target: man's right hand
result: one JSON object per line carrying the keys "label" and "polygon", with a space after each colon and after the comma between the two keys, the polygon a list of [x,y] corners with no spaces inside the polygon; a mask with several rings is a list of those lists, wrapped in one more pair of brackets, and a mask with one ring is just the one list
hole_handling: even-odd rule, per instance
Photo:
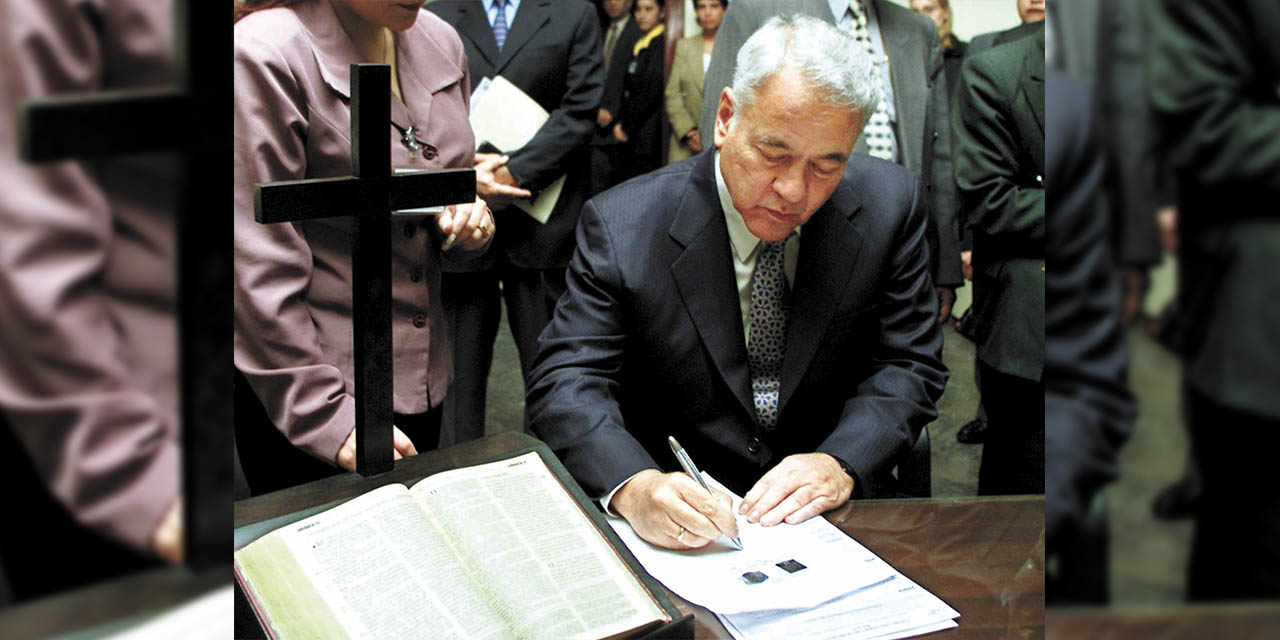
{"label": "man's right hand", "polygon": [[514,199],[531,197],[531,192],[516,185],[505,167],[510,157],[503,155],[476,152],[473,165],[476,172],[476,191],[492,210],[502,209],[511,204]]}
{"label": "man's right hand", "polygon": [[671,549],[689,549],[702,547],[724,535],[735,538],[739,535],[730,497],[718,492],[710,493],[684,472],[664,473],[651,468],[634,476],[614,496],[610,505],[629,522],[640,537],[656,546]]}
{"label": "man's right hand", "polygon": [[[354,471],[356,467],[356,433],[354,427],[337,454],[337,465],[349,471]],[[401,430],[393,426],[393,460],[399,460],[407,456],[414,456],[418,454],[411,440]]]}

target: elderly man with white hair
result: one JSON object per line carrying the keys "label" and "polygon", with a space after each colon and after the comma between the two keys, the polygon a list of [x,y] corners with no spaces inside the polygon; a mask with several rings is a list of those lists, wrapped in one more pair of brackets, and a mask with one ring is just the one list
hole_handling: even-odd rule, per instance
{"label": "elderly man with white hair", "polygon": [[[801,522],[854,498],[894,494],[890,470],[932,418],[946,381],[925,239],[926,196],[916,175],[892,163],[851,152],[879,94],[869,54],[850,35],[811,17],[772,18],[739,51],[733,84],[721,91],[714,131],[715,149],[606,191],[584,206],[566,292],[541,340],[527,399],[528,423],[556,452],[586,491],[631,523],[641,537],[661,547],[692,548],[738,533],[738,518],[765,526]],[[673,435],[702,469],[745,497],[736,515],[724,494],[710,494],[682,472],[667,444]]]}

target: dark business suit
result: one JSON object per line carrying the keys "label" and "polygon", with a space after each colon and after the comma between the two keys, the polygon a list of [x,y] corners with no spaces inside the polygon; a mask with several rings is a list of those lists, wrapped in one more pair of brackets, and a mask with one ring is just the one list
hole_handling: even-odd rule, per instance
{"label": "dark business suit", "polygon": [[[885,52],[889,60],[897,122],[896,135],[900,164],[921,176],[928,193],[931,274],[935,285],[957,287],[963,284],[959,250],[958,202],[952,170],[952,145],[949,121],[949,101],[936,25],[929,18],[884,0],[871,0],[877,14]],[[704,82],[703,110],[699,123],[700,131],[714,131],[715,114],[723,87],[731,85],[738,51],[748,38],[773,15],[805,14],[832,24],[836,23],[827,0],[795,0],[788,2],[773,0],[736,0],[730,3],[716,37],[716,43]],[[856,154],[867,154],[866,136],[860,136],[853,149]]]}
{"label": "dark business suit", "polygon": [[502,279],[509,320],[526,376],[536,350],[536,338],[550,318],[557,298],[563,291],[563,270],[573,250],[573,231],[588,190],[589,143],[602,80],[599,25],[592,6],[581,0],[524,0],[520,5],[500,52],[482,4],[476,0],[442,0],[426,6],[459,31],[464,46],[473,83],[499,74],[535,100],[551,117],[521,150],[501,150],[511,155],[507,167],[520,185],[537,193],[563,175],[567,178],[555,208],[545,224],[540,224],[514,205],[496,212],[497,231],[492,248],[479,264],[446,266],[443,288],[455,349],[455,380],[448,395],[442,444],[469,440],[484,434],[485,391],[500,314],[498,279]]}
{"label": "dark business suit", "polygon": [[854,497],[871,497],[892,492],[889,469],[936,413],[934,404],[946,383],[934,296],[924,251],[924,206],[918,180],[899,166],[863,156],[853,156],[841,185],[803,228],[789,315],[776,430],[757,428],[728,232],[715,185],[711,150],[634,180],[590,200],[583,210],[576,252],[568,274],[569,289],[544,335],[526,403],[530,427],[558,453],[588,494],[599,497],[644,468],[678,469],[665,438],[673,434],[703,468],[740,495],[785,455],[823,451],[849,464],[856,477]]}
{"label": "dark business suit", "polygon": [[624,149],[622,163],[614,172],[619,182],[651,171],[662,165],[663,148],[667,139],[663,136],[664,92],[665,34],[659,34],[634,55],[628,67],[624,85],[624,96],[618,119],[628,139]]}
{"label": "dark business suit", "polygon": [[1193,543],[1188,594],[1192,599],[1280,597],[1280,495],[1275,491],[1274,458],[1280,443],[1280,348],[1275,328],[1280,327],[1280,280],[1275,274],[1280,258],[1280,38],[1280,6],[1271,0],[1241,0],[1231,3],[1183,0],[1148,3],[1150,95],[1179,193],[1179,316],[1171,331],[1183,357],[1187,410],[1204,489]]}
{"label": "dark business suit", "polygon": [[[615,167],[625,160],[623,144],[613,136],[613,127],[619,118],[624,98],[625,81],[635,45],[644,34],[629,13],[618,37],[603,80],[603,86],[598,107],[611,113],[613,120],[603,127],[596,125],[591,142],[591,174],[590,195],[594,195],[620,182]],[[603,28],[607,31],[610,25],[606,24]]]}
{"label": "dark business suit", "polygon": [[1121,317],[1121,298],[1108,243],[1109,221],[1100,191],[1104,178],[1105,155],[1101,151],[1100,129],[1087,89],[1061,71],[1049,69],[1046,80],[1046,101],[1053,111],[1046,137],[1046,164],[1054,178],[1049,184],[1046,250],[1056,268],[1046,272],[1045,333],[1045,518],[1049,553],[1069,543],[1084,518],[1094,494],[1119,474],[1118,451],[1131,430],[1136,406],[1126,388],[1128,353]]}
{"label": "dark business suit", "polygon": [[1045,239],[1044,148],[1044,27],[1040,24],[1037,36],[1022,38],[971,57],[962,65],[962,86],[955,105],[956,180],[962,199],[964,216],[973,230],[974,301],[972,310],[982,391],[990,425],[979,476],[979,493],[1034,493],[1043,492],[1043,404]]}

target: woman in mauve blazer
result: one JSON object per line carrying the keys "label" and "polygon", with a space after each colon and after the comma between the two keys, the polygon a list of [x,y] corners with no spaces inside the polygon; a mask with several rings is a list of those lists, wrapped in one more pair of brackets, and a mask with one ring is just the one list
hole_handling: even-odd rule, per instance
{"label": "woman in mauve blazer", "polygon": [[666,110],[671,129],[667,162],[672,163],[692,156],[704,148],[698,125],[703,99],[703,80],[714,44],[715,36],[728,5],[728,0],[696,0],[697,19],[702,32],[677,40],[669,78],[665,90]]}
{"label": "woman in mauve blazer", "polygon": [[[253,493],[280,488],[354,466],[355,399],[353,393],[351,218],[344,217],[262,225],[254,221],[253,184],[350,175],[349,64],[359,62],[393,62],[393,93],[390,125],[393,168],[425,170],[473,166],[474,138],[468,120],[470,82],[463,47],[455,31],[433,14],[386,0],[271,0],[246,4],[268,6],[242,17],[235,25],[234,359],[237,370],[237,447]],[[492,237],[494,222],[481,200],[439,217],[397,216],[391,235],[393,376],[397,457],[437,446],[440,407],[451,375],[451,348],[440,302],[440,263],[443,239],[454,230],[459,238],[448,254],[483,249]],[[411,127],[419,144],[414,149],[404,140]]]}

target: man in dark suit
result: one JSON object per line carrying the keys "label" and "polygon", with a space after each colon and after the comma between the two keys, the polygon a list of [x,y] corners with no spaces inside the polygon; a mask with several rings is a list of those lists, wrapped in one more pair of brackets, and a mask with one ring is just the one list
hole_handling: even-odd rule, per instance
{"label": "man in dark suit", "polygon": [[[426,7],[455,27],[463,41],[473,82],[501,75],[536,101],[551,116],[524,148],[507,150],[509,161],[492,154],[476,153],[477,189],[495,213],[500,231],[486,256],[476,264],[446,265],[442,290],[453,336],[455,373],[446,404],[442,445],[484,436],[485,393],[500,315],[499,286],[526,379],[536,351],[537,336],[550,320],[556,301],[564,290],[564,269],[573,250],[573,232],[588,189],[589,142],[602,84],[599,25],[592,6],[581,0],[510,0],[500,7],[494,0],[441,0]],[[537,193],[563,175],[566,179],[558,201],[545,225],[511,204],[513,194],[523,191]]]}
{"label": "man in dark suit", "polygon": [[1274,275],[1280,260],[1280,107],[1280,5],[1271,0],[1239,0],[1230,4],[1208,0],[1156,0],[1148,3],[1150,95],[1178,191],[1179,316],[1170,330],[1184,361],[1185,407],[1201,475],[1203,496],[1196,517],[1188,587],[1189,599],[1274,598],[1280,595],[1280,492],[1275,491],[1274,461],[1280,445],[1280,279]]}
{"label": "man in dark suit", "polygon": [[[772,19],[742,47],[750,62],[721,97],[714,135],[715,149],[627,183],[587,202],[578,232],[578,248],[569,270],[569,288],[542,340],[527,400],[530,427],[554,449],[587,492],[626,518],[643,538],[663,547],[697,547],[737,530],[726,496],[710,497],[679,470],[666,439],[674,435],[703,469],[745,497],[739,513],[760,524],[796,523],[854,498],[892,494],[891,468],[931,419],[947,378],[926,251],[924,194],[917,177],[897,165],[851,152],[879,94],[870,58],[850,35],[807,16]],[[852,71],[832,77],[832,65]]]}
{"label": "man in dark suit", "polygon": [[1016,0],[1016,6],[1021,25],[1005,30],[989,32],[977,35],[971,40],[969,55],[975,55],[996,46],[1018,39],[1024,35],[1033,34],[1037,27],[1035,26],[1046,18],[1045,4],[1043,0]]}
{"label": "man in dark suit", "polygon": [[626,159],[620,157],[624,150],[624,144],[614,136],[613,129],[618,122],[622,109],[624,83],[635,45],[643,33],[631,15],[633,0],[602,0],[601,7],[609,25],[605,26],[604,47],[605,73],[599,107],[596,113],[596,127],[592,140],[591,182],[590,195],[594,195],[614,185],[618,181],[614,167]]}
{"label": "man in dark suit", "polygon": [[1044,295],[1045,275],[1044,244],[1045,217],[1044,166],[1044,29],[1040,22],[1037,35],[1025,37],[970,57],[963,65],[954,123],[956,142],[956,182],[962,198],[962,214],[973,230],[974,321],[981,394],[987,401],[988,428],[979,475],[979,494],[1042,493],[1044,485],[1043,436]]}
{"label": "man in dark suit", "polygon": [[[878,74],[894,148],[889,158],[921,176],[925,186],[931,215],[927,217],[931,272],[939,303],[939,323],[949,318],[956,288],[963,284],[959,250],[958,206],[952,169],[952,149],[947,90],[936,26],[930,19],[886,0],[861,0],[856,16],[848,0],[797,0],[785,3],[768,0],[736,0],[729,5],[716,39],[716,44],[704,82],[704,103],[700,124],[701,130],[712,130],[721,90],[731,82],[740,45],[769,17],[787,12],[812,16],[850,33],[865,28],[867,43],[880,59]],[[867,126],[854,146],[855,154],[874,153],[872,126]]]}

